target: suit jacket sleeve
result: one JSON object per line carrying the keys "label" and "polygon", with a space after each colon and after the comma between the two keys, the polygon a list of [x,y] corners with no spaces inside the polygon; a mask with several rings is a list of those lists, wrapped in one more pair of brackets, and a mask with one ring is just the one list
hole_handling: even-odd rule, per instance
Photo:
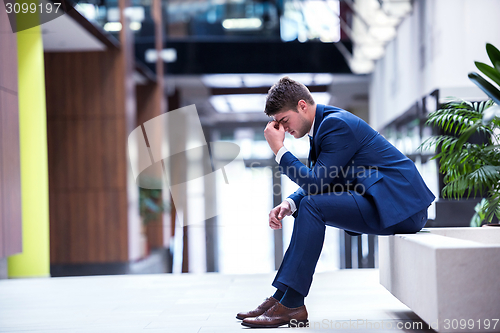
{"label": "suit jacket sleeve", "polygon": [[280,171],[301,187],[289,197],[295,202],[297,208],[299,207],[300,201],[306,195],[318,194],[326,191],[329,186],[341,180],[347,172],[350,161],[358,149],[359,145],[351,129],[343,120],[336,117],[329,117],[324,119],[317,131],[314,141],[319,154],[315,165],[310,169],[302,163],[290,152],[286,152],[282,157],[280,164]]}

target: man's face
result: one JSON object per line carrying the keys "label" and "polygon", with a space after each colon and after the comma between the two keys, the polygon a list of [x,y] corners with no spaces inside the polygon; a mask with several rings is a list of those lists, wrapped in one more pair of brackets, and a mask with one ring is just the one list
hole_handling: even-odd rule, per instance
{"label": "man's face", "polygon": [[312,122],[308,120],[305,116],[304,111],[298,106],[298,112],[293,110],[283,111],[277,113],[274,117],[275,121],[282,124],[284,127],[285,131],[292,135],[295,138],[300,138],[307,134],[311,128]]}

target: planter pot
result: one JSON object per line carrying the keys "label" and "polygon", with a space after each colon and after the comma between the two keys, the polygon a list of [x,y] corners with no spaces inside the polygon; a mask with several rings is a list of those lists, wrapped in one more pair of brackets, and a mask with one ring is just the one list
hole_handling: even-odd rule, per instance
{"label": "planter pot", "polygon": [[481,226],[483,227],[500,227],[500,223],[491,223],[489,224],[485,224]]}
{"label": "planter pot", "polygon": [[379,237],[380,281],[382,285],[426,322],[425,328],[431,328],[439,332],[500,332],[500,228],[428,228],[417,234],[387,236]]}

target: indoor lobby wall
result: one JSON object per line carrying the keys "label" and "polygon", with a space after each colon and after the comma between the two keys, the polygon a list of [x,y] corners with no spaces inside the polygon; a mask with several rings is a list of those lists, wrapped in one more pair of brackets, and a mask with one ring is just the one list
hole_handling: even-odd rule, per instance
{"label": "indoor lobby wall", "polygon": [[47,53],[45,63],[47,95],[48,138],[49,154],[49,174],[51,229],[51,264],[123,262],[128,261],[127,232],[127,201],[126,116],[124,110],[125,96],[124,78],[125,74],[120,62],[120,50],[110,50],[103,52]]}
{"label": "indoor lobby wall", "polygon": [[17,40],[17,36],[12,32],[7,15],[2,1],[0,5],[0,130],[0,278],[7,278],[7,256],[22,252],[21,190],[20,167],[19,126],[18,79]]}
{"label": "indoor lobby wall", "polygon": [[108,273],[123,273],[130,258],[129,230],[130,219],[138,219],[138,215],[130,214],[129,206],[138,206],[136,195],[134,201],[129,198],[127,143],[128,134],[135,123],[135,91],[130,91],[128,82],[133,74],[122,49],[109,49],[103,52],[46,53],[45,69],[46,73],[48,130],[51,233],[51,263],[57,275],[67,264],[115,264]]}
{"label": "indoor lobby wall", "polygon": [[385,56],[377,61],[375,70],[371,76],[370,91],[370,120],[373,127],[379,130],[406,111],[415,103],[436,89],[440,89],[440,97],[487,98],[467,77],[468,72],[477,71],[473,61],[489,62],[485,47],[488,42],[500,47],[500,22],[497,18],[500,7],[500,1],[482,0],[420,0],[414,2],[412,13],[399,26],[396,38],[387,45]]}

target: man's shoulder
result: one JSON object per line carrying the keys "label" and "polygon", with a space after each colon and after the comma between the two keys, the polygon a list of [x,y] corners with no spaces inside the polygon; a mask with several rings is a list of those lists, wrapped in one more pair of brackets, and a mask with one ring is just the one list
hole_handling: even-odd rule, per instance
{"label": "man's shoulder", "polygon": [[343,122],[349,125],[357,124],[361,119],[355,115],[350,112],[343,109],[336,107],[328,106],[324,108],[323,122],[334,122],[338,121]]}
{"label": "man's shoulder", "polygon": [[345,111],[345,110],[339,107],[334,106],[330,105],[321,105],[326,113],[326,111],[344,111]]}
{"label": "man's shoulder", "polygon": [[325,105],[323,107],[323,120],[327,119],[328,118],[334,118],[351,120],[360,119],[357,116],[350,112],[341,108],[333,106]]}
{"label": "man's shoulder", "polygon": [[325,106],[323,118],[319,127],[318,133],[330,130],[334,128],[338,129],[343,128],[352,132],[353,133],[358,133],[365,134],[369,132],[375,132],[367,123],[357,116],[350,112],[340,108],[336,107],[329,106]]}

